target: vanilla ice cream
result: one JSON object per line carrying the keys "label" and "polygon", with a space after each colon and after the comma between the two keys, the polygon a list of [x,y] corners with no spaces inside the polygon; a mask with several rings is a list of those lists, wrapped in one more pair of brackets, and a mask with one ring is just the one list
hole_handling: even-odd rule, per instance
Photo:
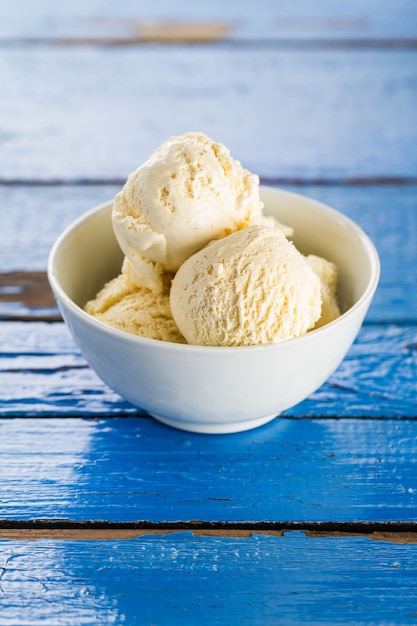
{"label": "vanilla ice cream", "polygon": [[337,294],[338,271],[335,264],[321,257],[313,255],[307,255],[306,260],[310,266],[320,279],[322,305],[321,316],[315,325],[316,329],[334,320],[341,315],[340,311]]}
{"label": "vanilla ice cream", "polygon": [[164,142],[146,162],[130,174],[122,190],[116,196],[112,216],[114,230],[119,243],[129,262],[126,270],[130,278],[138,285],[148,287],[156,292],[163,292],[161,278],[165,272],[174,273],[186,259],[212,240],[221,238],[251,224],[273,219],[263,216],[263,205],[259,195],[259,178],[242,167],[240,162],[231,157],[230,152],[224,145],[215,142],[202,133],[188,133],[182,136],[172,137]]}
{"label": "vanilla ice cream", "polygon": [[337,297],[337,267],[332,263],[315,255],[303,256],[287,238],[293,234],[292,229],[279,223],[274,217],[264,215],[259,192],[259,177],[243,168],[223,144],[215,142],[203,133],[192,132],[166,140],[146,162],[130,174],[123,188],[116,196],[112,212],[112,223],[116,237],[125,256],[120,274],[106,285],[85,307],[86,311],[105,323],[133,334],[169,342],[222,346],[265,344],[295,337],[328,323],[340,315]]}
{"label": "vanilla ice cream", "polygon": [[315,326],[321,315],[321,284],[319,278],[306,260],[280,230],[255,224],[211,243],[185,261],[178,270],[172,282],[170,296],[172,315],[181,333],[190,344],[221,346],[234,346],[272,343],[299,336]]}
{"label": "vanilla ice cream", "polygon": [[163,341],[179,343],[186,343],[174,321],[171,312],[169,298],[169,289],[165,286],[164,290],[158,294],[145,287],[139,287],[132,282],[126,274],[122,273],[106,284],[92,301],[91,299],[85,306],[85,310],[91,315],[115,328],[144,337]]}

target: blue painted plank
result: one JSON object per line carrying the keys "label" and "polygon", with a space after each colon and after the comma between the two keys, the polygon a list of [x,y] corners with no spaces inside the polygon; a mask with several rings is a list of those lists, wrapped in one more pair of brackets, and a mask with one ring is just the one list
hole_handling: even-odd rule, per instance
{"label": "blue painted plank", "polygon": [[377,247],[381,262],[381,273],[379,285],[367,316],[367,321],[378,322],[396,321],[409,322],[417,320],[417,291],[415,287],[417,283],[417,186],[367,186],[363,187],[315,186],[288,186],[290,190],[312,197],[340,211],[358,223],[371,238]]}
{"label": "blue painted plank", "polygon": [[155,624],[162,625],[229,624],[277,625],[328,624],[332,626],[350,624],[361,625],[416,624],[417,546],[377,542],[362,537],[312,538],[299,533],[287,533],[284,537],[256,536],[248,538],[194,537],[186,532],[162,536],[145,536],[123,541],[62,541],[40,540],[33,542],[0,541],[2,604],[0,624],[59,624],[65,618],[65,624]]}
{"label": "blue painted plank", "polygon": [[47,258],[54,241],[63,230],[84,213],[94,207],[112,199],[121,188],[122,182],[118,185],[76,186],[14,186],[0,185],[0,272],[8,272],[16,270],[46,270]]}
{"label": "blue painted plank", "polygon": [[[290,190],[307,195],[333,206],[356,221],[373,239],[381,257],[381,276],[380,283],[367,318],[368,321],[377,322],[391,321],[410,322],[417,320],[417,228],[417,187],[396,185],[356,186],[334,186],[286,185]],[[119,185],[38,187],[34,186],[14,187],[0,186],[0,208],[9,208],[0,230],[0,272],[19,270],[45,270],[47,257],[53,242],[62,229],[88,209],[112,198],[122,186],[122,180]],[[26,315],[49,315],[45,310],[30,310],[21,303],[19,292],[14,302],[5,302],[0,291],[0,316],[7,317]],[[36,227],[42,215],[42,229]]]}
{"label": "blue painted plank", "polygon": [[[74,343],[64,323],[16,322],[2,322],[0,326],[0,416],[57,416],[136,415],[142,412],[124,401],[104,384],[87,365]],[[302,403],[287,411],[286,415],[299,416],[318,416],[417,417],[417,327],[413,325],[365,325],[341,365],[323,386]]]}
{"label": "blue painted plank", "polygon": [[101,415],[137,415],[140,411],[125,401],[102,382],[89,367],[76,347],[64,323],[53,324],[33,322],[1,322],[0,330],[0,416],[30,415],[45,416],[68,415],[90,416]]}
{"label": "blue painted plank", "polygon": [[170,429],[149,418],[59,419],[14,418],[0,420],[0,521],[54,521],[130,523],[148,522],[161,524],[179,522],[273,523],[277,525],[315,523],[415,523],[417,516],[417,420],[305,419],[280,418],[264,427],[244,433],[222,436],[196,435]]}
{"label": "blue painted plank", "polygon": [[170,0],[160,0],[156,3],[151,0],[142,0],[139,5],[135,0],[126,0],[122,3],[110,3],[105,0],[71,0],[61,0],[58,6],[53,3],[45,3],[38,0],[26,2],[24,13],[14,0],[3,0],[0,7],[0,37],[6,40],[20,38],[71,37],[132,37],[140,35],[140,24],[175,22],[196,23],[220,21],[230,24],[231,30],[227,38],[279,40],[315,38],[321,40],[331,39],[394,38],[415,37],[417,17],[414,0],[385,0],[373,1],[350,0],[348,5],[330,0],[320,0],[319,4],[305,0],[295,3],[290,0],[262,0],[254,4],[249,0],[241,0],[238,5],[215,0],[205,4],[184,0],[177,0],[174,5]]}
{"label": "blue painted plank", "polygon": [[247,168],[265,177],[352,177],[383,176],[415,177],[417,173],[415,107],[417,92],[416,50],[284,50],[268,47],[146,46],[117,48],[61,47],[12,47],[4,49],[0,58],[0,80],[7,86],[0,103],[0,127],[8,129],[0,154],[0,170],[4,179],[64,180],[125,177],[151,154],[167,137],[191,130],[201,130],[227,145]]}
{"label": "blue painted plank", "polygon": [[22,1],[17,4],[11,0],[3,0],[0,7],[0,37],[6,41],[17,38],[96,37],[121,37],[130,38],[140,35],[140,25],[150,23],[182,22],[189,23],[224,22],[231,26],[227,38],[263,39],[269,41],[313,38],[323,40],[331,39],[396,38],[415,37],[416,13],[414,0],[401,0],[399,9],[397,0],[384,0],[363,3],[359,0],[351,0],[348,6],[328,0],[322,0],[313,6],[307,2],[300,2],[263,0],[255,5],[249,0],[243,0],[237,5],[216,0],[203,4],[181,0],[177,0],[174,5],[168,0],[160,0],[156,3],[151,0],[142,0],[139,6],[135,0],[126,0],[122,3],[113,3],[97,0],[88,2],[61,0],[58,9],[54,3],[24,2],[25,8],[22,12]]}
{"label": "blue painted plank", "polygon": [[379,417],[417,417],[417,326],[371,325],[363,327],[358,337],[341,365],[323,386],[304,401],[286,412],[287,415],[302,416],[329,415]]}

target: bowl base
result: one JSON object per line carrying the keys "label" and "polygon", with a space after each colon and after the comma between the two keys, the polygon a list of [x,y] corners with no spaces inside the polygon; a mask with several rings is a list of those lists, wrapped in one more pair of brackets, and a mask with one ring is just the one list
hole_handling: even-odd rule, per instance
{"label": "bowl base", "polygon": [[158,415],[150,412],[149,415],[168,426],[185,431],[206,434],[225,434],[241,432],[259,427],[274,419],[278,416],[276,413],[268,416],[239,422],[221,423],[222,422],[216,423],[211,422],[205,423],[199,423],[177,420]]}

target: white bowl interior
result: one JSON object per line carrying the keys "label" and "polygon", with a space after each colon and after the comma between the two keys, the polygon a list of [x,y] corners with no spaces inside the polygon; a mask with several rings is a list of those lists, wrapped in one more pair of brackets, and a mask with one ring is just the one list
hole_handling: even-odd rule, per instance
{"label": "white bowl interior", "polygon": [[111,220],[111,211],[112,203],[107,203],[83,216],[57,242],[51,254],[54,258],[52,272],[56,279],[67,296],[75,303],[82,308],[89,299],[93,298],[106,282],[117,275],[122,265],[123,255],[114,235]]}

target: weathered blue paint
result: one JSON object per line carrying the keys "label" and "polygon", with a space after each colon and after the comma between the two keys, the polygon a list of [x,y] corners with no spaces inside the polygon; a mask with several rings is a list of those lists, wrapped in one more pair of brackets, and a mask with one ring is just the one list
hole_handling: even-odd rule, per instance
{"label": "weathered blue paint", "polygon": [[0,9],[0,37],[9,40],[38,41],[71,38],[84,40],[90,37],[93,43],[96,38],[140,38],[142,24],[161,25],[175,24],[179,21],[191,24],[217,23],[221,20],[230,26],[230,31],[224,34],[227,39],[273,42],[277,41],[289,45],[306,40],[338,42],[340,46],[347,39],[346,45],[368,39],[376,44],[399,46],[402,40],[415,37],[415,0],[401,0],[400,11],[396,0],[381,0],[377,3],[351,0],[348,7],[330,0],[320,0],[319,9],[308,2],[295,3],[290,0],[263,0],[257,4],[255,12],[252,0],[241,0],[238,4],[214,0],[203,6],[189,0],[177,0],[173,6],[169,0],[155,2],[151,0],[142,0],[139,6],[135,0],[126,0],[120,5],[101,0],[86,3],[82,0],[61,0],[58,7],[40,2],[27,2],[24,18],[14,0],[3,0]]}
{"label": "weathered blue paint", "polygon": [[116,176],[124,178],[141,163],[169,136],[197,129],[224,143],[246,167],[262,176],[274,177],[289,176],[307,177],[384,176],[414,177],[417,128],[415,121],[415,103],[417,95],[417,67],[414,50],[381,51],[372,49],[326,50],[295,50],[264,46],[130,46],[116,49],[66,46],[48,47],[7,47],[1,51],[0,75],[7,86],[7,98],[0,109],[0,127],[10,128],[0,154],[0,172],[5,179],[66,180],[99,178],[106,181]]}
{"label": "weathered blue paint", "polygon": [[[154,1],[110,3],[106,0],[26,3],[24,16],[18,3],[3,0],[0,7],[0,74],[3,90],[0,105],[0,181],[14,181],[14,186],[0,185],[0,271],[45,269],[48,251],[58,232],[82,212],[114,195],[128,174],[169,135],[199,128],[226,144],[239,159],[266,182],[302,181],[295,190],[319,198],[354,218],[373,237],[382,258],[381,282],[365,326],[341,367],[318,392],[274,422],[255,431],[219,437],[176,432],[142,415],[103,385],[83,361],[62,324],[0,323],[0,519],[13,526],[16,521],[132,523],[205,521],[289,524],[364,522],[402,522],[414,524],[417,518],[416,324],[417,320],[417,213],[415,180],[417,175],[415,106],[417,89],[415,0],[384,0],[376,2],[321,0],[319,9],[310,3],[272,0],[199,3]],[[206,537],[183,533],[118,541],[0,541],[0,624],[265,624],[405,624],[416,622],[417,546],[378,542],[360,537],[314,538],[295,532],[284,536]],[[132,37],[132,28],[142,19],[230,22],[226,44],[116,47],[45,45],[47,38],[112,36]],[[408,184],[361,187],[339,183],[354,178],[406,180]],[[60,181],[64,186],[30,187],[15,185],[17,181]],[[11,312],[32,315],[17,302],[0,307],[0,316]],[[25,36],[36,40],[36,46],[19,45]],[[324,179],[324,186],[306,186],[313,179]]]}
{"label": "weathered blue paint", "polygon": [[195,537],[188,533],[141,537],[122,541],[60,541],[40,540],[32,542],[0,541],[1,595],[0,623],[5,624],[125,624],[189,625],[202,624],[300,625],[305,624],[354,625],[416,624],[417,546],[373,541],[362,537],[313,538],[297,532],[277,537],[256,535],[248,538]]}
{"label": "weathered blue paint", "polygon": [[47,520],[99,521],[133,523],[142,521],[155,522],[274,522],[278,524],[313,522],[414,522],[417,518],[417,421],[401,420],[327,419],[323,420],[281,418],[255,431],[225,436],[203,436],[170,429],[149,418],[77,419],[16,419],[0,420],[0,520]]}
{"label": "weathered blue paint", "polygon": [[[0,416],[53,416],[136,415],[143,412],[125,402],[104,384],[87,365],[75,346],[64,324],[3,322],[0,327]],[[413,325],[365,325],[345,359],[336,371],[325,384],[307,400],[285,413],[294,416],[318,416],[417,417],[417,327]]]}
{"label": "weathered blue paint", "polygon": [[[370,236],[378,249],[381,259],[381,276],[379,286],[367,317],[368,321],[377,322],[391,321],[408,322],[417,320],[417,291],[414,287],[417,280],[417,187],[396,185],[390,186],[319,186],[299,185],[286,188],[310,196],[333,206],[355,220]],[[10,216],[0,231],[0,268],[2,272],[17,270],[45,270],[47,257],[54,240],[66,225],[93,206],[112,198],[122,186],[118,185],[59,187],[28,187],[18,188],[0,187],[0,205],[8,206]],[[19,293],[14,304],[3,302],[0,293],[0,316],[6,317],[11,314],[30,315],[30,311],[19,302]],[[33,232],[38,232],[37,223],[46,205],[49,209],[48,219],[38,234],[36,246],[32,244]],[[43,312],[38,310],[32,313],[38,315]]]}
{"label": "weathered blue paint", "polygon": [[[17,270],[46,270],[48,254],[55,240],[62,231],[76,219],[91,208],[112,199],[122,186],[118,185],[103,185],[39,186],[35,185],[21,186],[0,186],[0,207],[8,207],[7,220],[2,220],[2,227],[0,231],[0,266],[1,272]],[[48,218],[42,221],[42,229],[38,228],[40,216],[44,215],[46,206],[48,210]],[[37,235],[37,246],[33,242],[34,231]]]}

